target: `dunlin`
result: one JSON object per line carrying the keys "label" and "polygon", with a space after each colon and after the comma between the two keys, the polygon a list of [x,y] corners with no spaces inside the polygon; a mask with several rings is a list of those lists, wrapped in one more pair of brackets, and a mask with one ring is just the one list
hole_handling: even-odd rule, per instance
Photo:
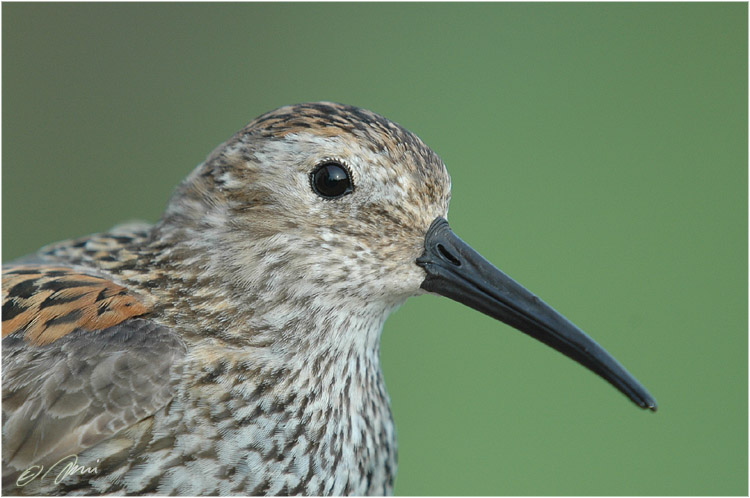
{"label": "dunlin", "polygon": [[480,256],[452,232],[446,220],[451,182],[442,160],[415,135],[376,113],[330,102],[287,106],[259,117],[217,149],[177,189],[160,221],[153,226],[132,224],[104,233],[58,243],[3,268],[3,493],[8,494],[97,494],[101,493],[218,495],[235,494],[391,494],[397,468],[394,426],[379,361],[379,339],[386,317],[409,297],[429,292],[452,298],[537,338],[602,376],[642,408],[657,409],[653,398],[622,366],[577,327]]}

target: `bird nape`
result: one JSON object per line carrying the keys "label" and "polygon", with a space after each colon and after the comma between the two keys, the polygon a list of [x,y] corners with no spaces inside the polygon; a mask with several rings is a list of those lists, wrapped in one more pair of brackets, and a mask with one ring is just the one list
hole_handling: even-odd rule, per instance
{"label": "bird nape", "polygon": [[413,133],[371,111],[322,101],[283,107],[257,118],[209,155],[177,189],[158,223],[122,225],[107,232],[53,244],[3,267],[2,337],[3,494],[35,494],[344,495],[392,494],[396,467],[395,429],[378,356],[380,336],[386,317],[409,297],[430,292],[451,298],[506,323],[562,352],[607,380],[639,406],[656,410],[656,401],[613,357],[568,320],[485,260],[452,232],[446,220],[451,182],[443,161]]}

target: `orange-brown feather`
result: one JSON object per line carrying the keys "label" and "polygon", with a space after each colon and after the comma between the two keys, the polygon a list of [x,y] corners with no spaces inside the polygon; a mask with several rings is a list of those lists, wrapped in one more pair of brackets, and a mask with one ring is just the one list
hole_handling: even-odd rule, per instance
{"label": "orange-brown feather", "polygon": [[111,327],[127,319],[148,313],[152,309],[143,299],[122,286],[103,278],[86,274],[65,267],[23,266],[3,270],[3,292],[2,337],[22,331],[25,340],[34,345],[49,344],[77,329],[93,331]]}

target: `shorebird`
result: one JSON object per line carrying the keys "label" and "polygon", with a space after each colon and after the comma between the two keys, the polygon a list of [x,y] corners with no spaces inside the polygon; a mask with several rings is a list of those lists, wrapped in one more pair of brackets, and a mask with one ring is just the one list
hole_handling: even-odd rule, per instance
{"label": "shorebird", "polygon": [[218,148],[179,186],[156,225],[131,224],[103,233],[54,244],[3,268],[2,344],[3,486],[4,494],[246,494],[379,495],[392,493],[397,462],[394,426],[379,361],[379,339],[386,317],[409,297],[429,292],[449,297],[508,324],[549,345],[600,375],[641,407],[656,410],[655,400],[614,358],[568,320],[488,262],[453,233],[446,220],[452,182],[441,159],[414,134],[375,113],[350,106],[323,102],[283,107],[259,117]]}

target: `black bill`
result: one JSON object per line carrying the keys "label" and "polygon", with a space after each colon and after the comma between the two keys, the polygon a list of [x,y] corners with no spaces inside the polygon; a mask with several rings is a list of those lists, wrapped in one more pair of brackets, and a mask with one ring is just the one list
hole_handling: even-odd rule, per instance
{"label": "black bill", "polygon": [[535,338],[580,363],[608,381],[642,408],[657,409],[657,403],[648,392],[622,365],[586,334],[563,316],[494,266],[452,232],[447,221],[439,216],[432,223],[425,237],[425,251],[416,262],[426,270],[427,275],[421,286],[425,290],[451,298],[505,323]]}

